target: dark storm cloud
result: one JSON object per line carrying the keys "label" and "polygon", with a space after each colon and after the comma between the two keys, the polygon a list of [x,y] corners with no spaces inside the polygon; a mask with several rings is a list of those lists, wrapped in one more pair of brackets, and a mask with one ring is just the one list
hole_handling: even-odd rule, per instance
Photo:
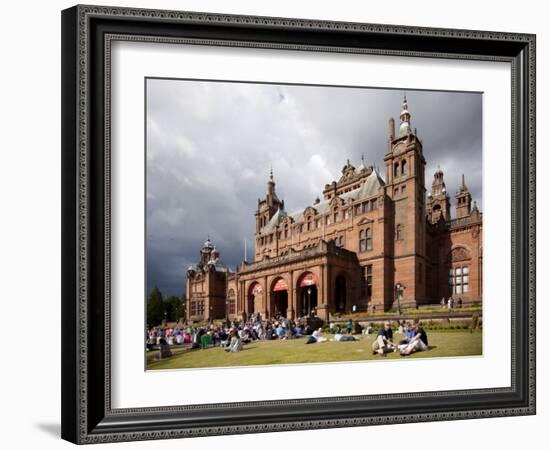
{"label": "dark storm cloud", "polygon": [[[254,213],[258,198],[264,196],[269,169],[273,167],[278,195],[285,200],[285,208],[290,211],[304,208],[320,195],[325,184],[339,178],[341,169],[348,158],[357,166],[363,154],[366,165],[374,164],[384,173],[383,157],[386,150],[388,117],[394,117],[398,128],[404,91],[370,89],[204,82],[177,80],[147,80],[147,288],[158,285],[166,295],[184,293],[186,268],[196,262],[203,242],[209,235],[221,252],[222,259],[233,269],[244,258],[244,238],[248,241],[249,260],[253,253]],[[444,172],[448,191],[452,196],[458,188],[462,172],[466,174],[466,183],[481,209],[482,122],[481,118],[482,98],[481,94],[416,91],[407,91],[411,121],[423,143],[426,160],[426,188],[430,189],[433,173],[439,165]]]}

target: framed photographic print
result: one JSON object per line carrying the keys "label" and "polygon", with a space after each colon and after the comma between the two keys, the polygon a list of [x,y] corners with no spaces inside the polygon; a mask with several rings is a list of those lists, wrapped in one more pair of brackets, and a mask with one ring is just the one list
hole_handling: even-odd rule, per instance
{"label": "framed photographic print", "polygon": [[89,6],[76,6],[62,12],[63,149],[62,437],[76,443],[88,443],[535,414],[535,35]]}

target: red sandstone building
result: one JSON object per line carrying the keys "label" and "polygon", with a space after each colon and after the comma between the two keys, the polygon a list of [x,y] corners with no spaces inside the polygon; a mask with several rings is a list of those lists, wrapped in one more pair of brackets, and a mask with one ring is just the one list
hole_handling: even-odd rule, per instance
{"label": "red sandstone building", "polygon": [[461,298],[465,304],[482,301],[482,217],[465,184],[464,176],[459,190],[455,195],[456,217],[451,219],[451,200],[445,186],[443,171],[439,170],[434,174],[431,192],[425,193],[425,161],[421,142],[410,126],[410,115],[405,98],[396,134],[394,118],[389,119],[387,148],[385,155],[385,178],[373,167],[345,165],[339,180],[325,185],[322,197],[299,211],[286,212],[283,200],[278,199],[272,172],[269,177],[265,198],[258,201],[256,213],[255,252],[254,263],[242,262],[234,274],[221,262],[219,253],[209,240],[203,246],[199,263],[187,270],[188,321],[240,317],[244,314],[259,313],[265,318],[279,314],[291,318],[309,315],[314,310],[319,317],[326,320],[332,314],[375,309],[380,312],[391,308],[439,303],[443,297]]}

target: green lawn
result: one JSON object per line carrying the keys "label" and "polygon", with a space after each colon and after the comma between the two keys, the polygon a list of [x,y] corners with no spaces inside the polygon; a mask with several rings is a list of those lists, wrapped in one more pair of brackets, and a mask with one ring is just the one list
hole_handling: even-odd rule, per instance
{"label": "green lawn", "polygon": [[[191,368],[222,367],[258,365],[334,362],[431,357],[482,355],[482,331],[459,331],[437,332],[428,332],[430,347],[429,351],[416,353],[406,357],[401,356],[397,353],[390,353],[385,356],[373,355],[370,348],[375,336],[358,336],[360,340],[355,342],[328,342],[305,345],[305,338],[289,340],[261,341],[245,345],[244,350],[236,353],[229,353],[218,347],[201,350],[192,350],[179,348],[173,349],[174,356],[163,360],[153,360],[158,351],[149,352],[147,356],[147,370],[162,369]],[[395,341],[402,339],[401,335],[396,335]],[[333,337],[327,334],[327,338]]]}

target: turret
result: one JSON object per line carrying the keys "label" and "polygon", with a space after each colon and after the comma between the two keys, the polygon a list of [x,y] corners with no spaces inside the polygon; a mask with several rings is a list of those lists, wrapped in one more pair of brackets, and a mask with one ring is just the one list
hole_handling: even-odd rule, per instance
{"label": "turret", "polygon": [[472,198],[470,193],[468,189],[465,184],[465,179],[463,173],[461,185],[455,196],[456,202],[456,217],[459,218],[466,217],[470,216],[471,210],[471,206]]}
{"label": "turret", "polygon": [[437,223],[441,218],[446,221],[450,220],[450,199],[446,189],[443,172],[438,166],[438,170],[434,174],[434,178],[432,184],[432,191],[428,194],[427,209],[428,221],[433,224]]}

